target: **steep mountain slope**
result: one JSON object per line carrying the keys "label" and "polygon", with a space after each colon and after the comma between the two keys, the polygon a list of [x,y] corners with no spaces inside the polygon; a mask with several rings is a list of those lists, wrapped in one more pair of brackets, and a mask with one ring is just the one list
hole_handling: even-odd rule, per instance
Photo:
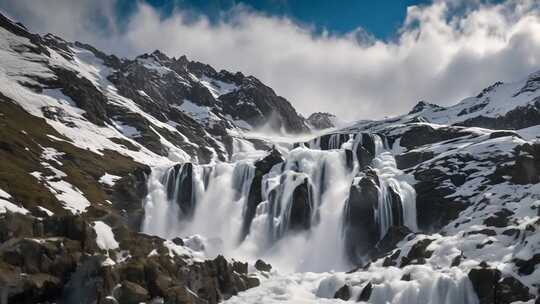
{"label": "steep mountain slope", "polygon": [[308,130],[304,121],[294,110],[289,103],[253,77],[214,71],[211,67],[182,58],[170,59],[158,52],[131,60],[106,55],[88,45],[67,42],[53,35],[37,36],[5,17],[0,15],[0,223],[0,294],[11,302],[30,303],[53,300],[70,303],[114,301],[113,295],[126,304],[157,297],[173,301],[206,301],[213,303],[256,284],[259,280],[247,276],[247,264],[228,262],[221,257],[204,262],[197,254],[182,246],[182,240],[169,241],[137,233],[143,217],[143,200],[147,191],[146,178],[151,172],[150,167],[188,161],[201,163],[227,159],[235,152],[268,146],[263,140],[238,138],[245,130],[263,126],[294,133]]}
{"label": "steep mountain slope", "polygon": [[[131,59],[107,55],[88,45],[68,42],[53,35],[38,36],[0,14],[0,298],[15,303],[55,302],[60,303],[220,303],[339,303],[344,301],[378,303],[538,303],[540,289],[540,79],[538,72],[516,83],[498,83],[448,108],[420,101],[408,114],[378,121],[363,121],[319,135],[299,136],[310,129],[336,128],[334,116],[317,112],[305,121],[289,103],[252,76],[222,71],[184,58],[170,58],[158,51]],[[271,129],[275,135],[260,134]]]}

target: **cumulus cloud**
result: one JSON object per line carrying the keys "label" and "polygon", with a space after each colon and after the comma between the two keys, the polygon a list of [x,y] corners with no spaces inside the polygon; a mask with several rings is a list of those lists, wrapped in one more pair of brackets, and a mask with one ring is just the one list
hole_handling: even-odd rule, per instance
{"label": "cumulus cloud", "polygon": [[379,41],[361,29],[342,35],[315,33],[309,25],[300,25],[288,19],[262,15],[240,6],[224,13],[220,20],[212,22],[202,16],[194,18],[192,13],[180,10],[164,15],[154,8],[140,1],[122,25],[113,17],[119,15],[111,1],[83,1],[55,0],[43,1],[21,0],[3,4],[4,0],[0,1],[5,10],[40,32],[52,31],[71,40],[83,40],[120,55],[132,56],[158,48],[172,56],[186,54],[189,58],[211,64],[218,69],[239,70],[256,76],[292,102],[299,111],[306,115],[316,111],[328,111],[346,119],[374,118],[406,112],[420,99],[445,105],[456,103],[463,98],[478,93],[481,89],[498,80],[508,81],[517,80],[540,68],[540,6],[533,0],[518,0],[495,4],[484,4],[479,1],[454,0],[450,1],[436,0],[429,5],[408,7],[406,19],[393,41]]}

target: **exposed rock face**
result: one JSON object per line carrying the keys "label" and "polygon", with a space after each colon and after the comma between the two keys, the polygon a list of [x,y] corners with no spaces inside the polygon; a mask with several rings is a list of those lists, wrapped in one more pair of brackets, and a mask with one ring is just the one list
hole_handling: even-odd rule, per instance
{"label": "exposed rock face", "polygon": [[517,156],[515,163],[512,169],[512,178],[515,183],[522,184],[534,184],[540,182],[540,143],[537,142],[532,144],[525,144],[519,147],[516,152]]}
{"label": "exposed rock face", "polygon": [[312,198],[312,187],[307,178],[306,178],[300,185],[296,187],[293,193],[290,215],[289,222],[289,226],[288,226],[290,230],[308,230],[312,224],[311,221],[312,209],[314,208]]}
{"label": "exposed rock face", "polygon": [[534,298],[530,293],[527,287],[513,277],[502,277],[500,270],[484,267],[471,270],[468,275],[479,298],[480,304],[489,304],[493,303],[508,304],[518,301],[526,302],[527,301]]}
{"label": "exposed rock face", "polygon": [[261,160],[255,163],[255,175],[252,181],[249,192],[248,197],[247,207],[243,219],[241,241],[245,238],[249,232],[252,220],[253,220],[257,206],[262,202],[262,194],[261,185],[263,176],[269,172],[273,166],[279,163],[283,162],[282,155],[276,149],[272,148],[269,152],[269,154]]}
{"label": "exposed rock face", "polygon": [[147,186],[147,178],[150,173],[150,168],[146,167],[139,167],[129,174],[118,180],[114,185],[112,191],[113,202],[115,207],[119,210],[126,210],[126,214],[122,217],[126,223],[131,228],[138,231],[141,225],[144,216],[143,201],[146,196],[148,191]]}
{"label": "exposed rock face", "polygon": [[443,127],[439,128],[435,128],[429,125],[419,124],[412,127],[412,128],[404,133],[401,138],[400,145],[408,149],[419,147],[424,145],[431,144],[470,135],[470,133],[465,130],[462,130],[454,128],[449,128]]}
{"label": "exposed rock face", "polygon": [[308,124],[317,130],[321,130],[336,127],[335,123],[336,119],[336,116],[332,114],[328,113],[321,112],[317,112],[310,115],[307,120]]}
{"label": "exposed rock face", "polygon": [[346,204],[344,218],[344,233],[345,237],[346,251],[350,259],[356,263],[361,264],[360,258],[371,248],[375,245],[379,237],[378,225],[376,225],[374,213],[378,203],[378,187],[377,189],[378,180],[376,176],[372,177],[367,176],[359,179],[358,183],[351,185],[349,199]]}
{"label": "exposed rock face", "polygon": [[438,105],[430,103],[423,101],[419,101],[411,110],[408,114],[414,114],[419,113],[427,109],[431,109],[434,111],[439,111],[444,109],[444,108]]}
{"label": "exposed rock face", "polygon": [[171,168],[166,176],[166,180],[167,196],[167,200],[174,200],[178,206],[180,211],[179,218],[184,218],[189,219],[193,214],[195,207],[195,202],[193,198],[195,189],[193,187],[193,163],[185,163],[183,164],[177,164],[172,168]]}
{"label": "exposed rock face", "polygon": [[492,117],[478,116],[467,120],[458,124],[465,126],[478,127],[494,129],[521,129],[540,124],[540,100],[538,97],[532,104],[514,109],[502,116],[496,117]]}

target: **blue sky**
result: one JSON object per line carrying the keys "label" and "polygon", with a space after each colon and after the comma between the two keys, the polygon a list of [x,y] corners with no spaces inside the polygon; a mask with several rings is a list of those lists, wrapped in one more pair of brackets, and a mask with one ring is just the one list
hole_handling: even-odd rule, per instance
{"label": "blue sky", "polygon": [[[284,16],[298,23],[315,27],[316,31],[326,30],[336,34],[341,34],[350,32],[360,27],[380,39],[387,39],[395,37],[397,31],[404,21],[407,7],[413,5],[428,4],[432,1],[422,0],[337,0],[331,1],[311,0],[246,0],[242,1],[226,0],[212,0],[208,1],[198,0],[183,0],[178,1],[162,0],[146,0],[147,3],[159,9],[166,17],[174,7],[189,10],[196,14],[202,14],[213,20],[217,20],[222,12],[226,11],[237,5],[243,5],[259,13],[275,16]],[[136,1],[128,0],[119,1],[120,7],[119,11],[127,15],[136,8]]]}

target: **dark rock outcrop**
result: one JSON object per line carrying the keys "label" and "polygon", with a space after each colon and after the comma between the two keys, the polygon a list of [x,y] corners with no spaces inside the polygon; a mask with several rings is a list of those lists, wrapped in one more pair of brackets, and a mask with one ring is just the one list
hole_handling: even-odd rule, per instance
{"label": "dark rock outcrop", "polygon": [[255,268],[260,271],[262,271],[269,272],[272,268],[272,266],[259,259],[258,259],[255,264]]}
{"label": "dark rock outcrop", "polygon": [[340,299],[346,301],[348,301],[349,300],[351,296],[351,292],[349,287],[348,285],[344,285],[336,291],[334,295],[334,299]]}
{"label": "dark rock outcrop", "polygon": [[534,298],[530,293],[528,288],[515,278],[511,277],[503,277],[499,270],[486,267],[482,267],[480,268],[475,268],[470,270],[468,276],[479,299],[479,304],[509,304],[518,301],[527,301]]}
{"label": "dark rock outcrop", "polygon": [[272,148],[267,156],[255,163],[255,173],[250,188],[248,196],[248,201],[244,213],[242,227],[242,232],[240,241],[243,241],[245,237],[249,234],[251,223],[255,215],[256,209],[262,200],[262,177],[269,172],[274,165],[283,162],[282,156],[276,148]]}
{"label": "dark rock outcrop", "polygon": [[363,256],[375,245],[379,238],[379,234],[378,227],[375,221],[374,211],[377,207],[379,194],[377,184],[379,182],[372,177],[367,176],[359,179],[358,183],[353,183],[350,189],[348,202],[347,200],[344,211],[344,231],[346,251],[350,260],[357,264],[361,264]]}
{"label": "dark rock outcrop", "polygon": [[113,187],[111,198],[114,207],[119,210],[125,210],[126,212],[122,217],[124,221],[128,226],[136,231],[140,229],[144,215],[144,210],[143,201],[148,192],[147,185],[147,179],[151,172],[150,167],[139,167],[132,172],[116,181]]}
{"label": "dark rock outcrop", "polygon": [[303,182],[295,188],[293,192],[292,199],[289,221],[289,225],[288,226],[289,230],[308,230],[311,226],[311,219],[312,211],[315,206],[313,206],[312,193],[313,190],[311,184],[306,177]]}

